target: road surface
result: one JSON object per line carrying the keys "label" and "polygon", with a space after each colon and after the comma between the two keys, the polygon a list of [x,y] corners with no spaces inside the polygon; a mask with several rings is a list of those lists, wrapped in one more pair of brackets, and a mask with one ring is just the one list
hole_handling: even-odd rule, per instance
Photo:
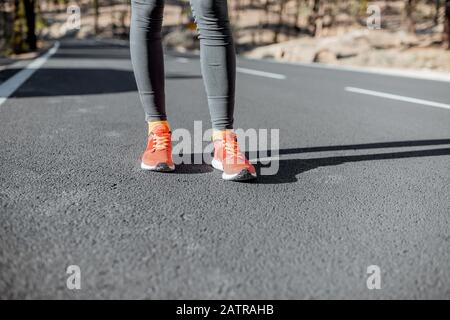
{"label": "road surface", "polygon": [[[450,108],[450,83],[393,76],[240,59],[238,63],[236,128],[280,128],[280,158],[278,174],[260,177],[256,183],[232,183],[221,180],[220,173],[205,165],[181,165],[174,174],[151,173],[139,170],[139,158],[145,145],[146,126],[136,90],[127,47],[119,44],[91,41],[64,41],[55,53],[36,64],[29,79],[18,87],[0,106],[0,298],[96,299],[225,299],[408,298],[450,298]],[[172,127],[193,130],[195,120],[202,120],[205,128],[210,124],[198,58],[166,54],[168,112]],[[66,286],[68,265],[78,265],[81,271],[81,290],[69,290]],[[381,289],[368,290],[366,282],[371,264],[380,267]],[[9,70],[9,76],[17,75],[20,70]],[[4,75],[0,89],[7,81]]]}

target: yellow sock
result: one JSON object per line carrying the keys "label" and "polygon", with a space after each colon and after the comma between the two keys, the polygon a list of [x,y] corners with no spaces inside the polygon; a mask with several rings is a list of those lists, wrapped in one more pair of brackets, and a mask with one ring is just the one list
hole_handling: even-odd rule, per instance
{"label": "yellow sock", "polygon": [[216,140],[222,139],[223,135],[228,131],[232,131],[232,129],[227,129],[223,130],[213,129],[212,138],[213,141]]}
{"label": "yellow sock", "polygon": [[148,121],[148,133],[149,135],[152,131],[152,130],[156,125],[163,124],[167,125],[169,128],[170,131],[170,126],[167,120],[158,120],[156,121]]}

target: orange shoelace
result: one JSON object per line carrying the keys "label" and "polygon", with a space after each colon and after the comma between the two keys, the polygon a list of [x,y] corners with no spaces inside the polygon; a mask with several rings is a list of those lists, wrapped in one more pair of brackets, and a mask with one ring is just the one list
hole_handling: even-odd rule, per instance
{"label": "orange shoelace", "polygon": [[235,136],[231,138],[233,139],[223,139],[223,143],[226,154],[226,157],[227,161],[230,160],[232,161],[237,160],[239,164],[240,163],[244,163],[245,161],[245,157],[240,151],[238,143],[236,138]]}
{"label": "orange shoelace", "polygon": [[169,148],[171,141],[170,133],[159,133],[158,135],[154,134],[152,134],[152,138],[154,142],[152,152],[157,151],[161,151],[166,150]]}

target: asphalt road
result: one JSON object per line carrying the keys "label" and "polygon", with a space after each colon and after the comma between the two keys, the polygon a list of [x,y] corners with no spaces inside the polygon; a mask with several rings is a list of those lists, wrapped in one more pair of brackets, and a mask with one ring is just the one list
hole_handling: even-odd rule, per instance
{"label": "asphalt road", "polygon": [[[92,42],[67,42],[0,106],[0,298],[96,299],[221,298],[245,299],[388,298],[450,298],[450,109],[347,91],[351,87],[450,105],[450,83],[240,59],[237,86],[236,126],[243,128],[280,128],[280,167],[276,175],[260,177],[256,183],[236,183],[221,181],[220,173],[205,165],[181,165],[173,175],[140,171],[139,158],[145,146],[146,131],[126,45]],[[193,129],[194,120],[201,120],[207,128],[209,117],[198,59],[194,57],[181,58],[168,54],[166,59],[168,113],[173,128]],[[77,264],[81,270],[81,290],[69,290],[66,286],[66,267]],[[369,290],[366,285],[367,268],[375,264],[381,269],[381,290]]]}

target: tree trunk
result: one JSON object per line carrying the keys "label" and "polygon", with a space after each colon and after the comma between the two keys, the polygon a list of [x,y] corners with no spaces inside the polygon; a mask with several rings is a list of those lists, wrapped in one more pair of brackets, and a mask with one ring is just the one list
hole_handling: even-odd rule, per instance
{"label": "tree trunk", "polygon": [[439,24],[439,17],[441,4],[441,0],[435,0],[435,9],[434,22],[435,26]]}
{"label": "tree trunk", "polygon": [[35,51],[37,48],[36,25],[35,1],[33,0],[23,0],[24,5],[26,22],[27,28],[26,42],[28,45],[30,51]]}
{"label": "tree trunk", "polygon": [[450,0],[446,0],[445,3],[445,10],[444,35],[447,41],[447,47],[450,51]]}
{"label": "tree trunk", "polygon": [[99,30],[98,20],[99,16],[99,0],[93,0],[94,12],[94,31],[96,35],[98,34]]}
{"label": "tree trunk", "polygon": [[280,3],[279,8],[279,12],[277,25],[275,28],[273,40],[274,43],[278,43],[279,41],[279,36],[282,30],[283,26],[283,14],[286,2],[286,0],[279,0]]}
{"label": "tree trunk", "polygon": [[23,5],[22,1],[18,0],[14,0],[13,13],[13,28],[12,33],[11,48],[14,53],[21,53],[25,51],[23,37],[24,30],[23,19]]}
{"label": "tree trunk", "polygon": [[308,21],[310,33],[313,37],[316,37],[320,35],[322,28],[323,21],[322,12],[321,8],[322,8],[320,0],[314,0],[312,11],[312,14],[309,16]]}
{"label": "tree trunk", "polygon": [[296,32],[297,30],[297,34],[300,33],[301,28],[300,24],[301,8],[301,4],[303,0],[296,0],[296,8],[295,23],[295,27],[294,25]]}
{"label": "tree trunk", "polygon": [[261,19],[262,21],[260,25],[260,42],[264,42],[268,41],[264,38],[265,30],[265,29],[269,24],[269,0],[262,0],[264,1],[263,4],[264,18]]}
{"label": "tree trunk", "polygon": [[0,34],[0,53],[1,55],[6,46],[7,36],[8,35],[7,28],[7,20],[6,3],[0,3],[0,15],[1,13],[0,20],[0,29],[1,27]]}
{"label": "tree trunk", "polygon": [[405,5],[406,21],[406,28],[408,32],[415,33],[415,23],[413,15],[415,4],[415,0],[405,0],[407,1]]}

